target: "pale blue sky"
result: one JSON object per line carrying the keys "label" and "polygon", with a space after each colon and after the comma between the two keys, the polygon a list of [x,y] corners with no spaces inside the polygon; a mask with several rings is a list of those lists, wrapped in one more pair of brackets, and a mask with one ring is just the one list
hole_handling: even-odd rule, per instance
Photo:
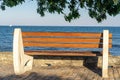
{"label": "pale blue sky", "polygon": [[41,17],[38,13],[37,15],[36,8],[37,10],[36,2],[30,1],[32,2],[27,2],[23,4],[12,8],[8,8],[4,11],[1,11],[0,9],[0,25],[11,25],[9,24],[16,25],[32,25],[47,26],[120,26],[120,14],[115,17],[110,17],[110,16],[106,19],[108,20],[106,20],[101,23],[96,23],[98,22],[94,19],[92,19],[88,16],[87,11],[83,10],[82,9],[81,17],[78,19],[72,21],[71,23],[67,22],[64,20],[64,16],[63,15],[53,14],[48,14],[47,12],[45,17]]}

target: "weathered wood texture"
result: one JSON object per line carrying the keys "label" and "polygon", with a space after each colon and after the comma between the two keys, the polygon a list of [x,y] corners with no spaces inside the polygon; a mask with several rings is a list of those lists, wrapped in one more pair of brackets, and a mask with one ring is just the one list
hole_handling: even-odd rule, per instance
{"label": "weathered wood texture", "polygon": [[[89,37],[94,37],[99,38],[104,35],[101,33],[94,33],[80,32],[22,32],[23,37],[30,36],[52,36],[50,37],[55,36],[59,36],[72,37],[76,36],[79,37],[86,37],[84,36]],[[109,38],[112,38],[112,34],[109,34]],[[83,36],[83,34],[84,34],[84,35]]]}
{"label": "weathered wood texture", "polygon": [[[81,32],[83,33],[79,32],[81,33],[77,32],[22,32],[23,40],[25,48],[26,47],[50,47],[65,48],[103,48],[103,33],[87,33]],[[109,48],[113,47],[112,46],[112,35],[110,32],[109,37]]]}
{"label": "weathered wood texture", "polygon": [[[50,47],[63,48],[102,48],[103,47],[102,44],[76,44],[78,43],[72,44],[68,44],[54,43],[31,43],[33,42],[27,43],[28,42],[24,43],[24,47]],[[113,47],[111,46],[113,45],[109,45],[109,48]]]}
{"label": "weathered wood texture", "polygon": [[98,54],[98,56],[102,55],[102,52],[93,51],[89,52],[91,51],[87,52],[75,51],[25,51],[25,54],[30,55],[39,55],[52,56],[97,56]]}
{"label": "weathered wood texture", "polygon": [[[23,41],[24,47],[49,47],[66,48],[103,48],[103,33],[85,33],[81,32],[83,33],[75,32],[22,32]],[[87,52],[73,51],[52,51],[54,50],[50,51],[36,51],[32,50],[34,51],[25,51],[25,54],[32,55],[40,55],[53,56],[51,55],[56,56],[95,56],[102,55],[102,53],[101,52],[97,52],[91,51],[92,52],[88,51]],[[112,35],[110,32],[109,37],[109,48],[113,47],[112,46]]]}
{"label": "weathered wood texture", "polygon": [[[98,39],[100,38],[96,39],[98,38],[89,38],[91,39],[87,38],[52,38],[54,37],[48,38],[40,38],[42,37],[38,38],[40,37],[36,38],[30,37],[28,38],[23,38],[23,41],[26,42],[47,42],[51,43],[49,42],[53,43],[51,42],[64,43],[103,43],[103,39]],[[112,43],[112,39],[109,39],[109,43]]]}

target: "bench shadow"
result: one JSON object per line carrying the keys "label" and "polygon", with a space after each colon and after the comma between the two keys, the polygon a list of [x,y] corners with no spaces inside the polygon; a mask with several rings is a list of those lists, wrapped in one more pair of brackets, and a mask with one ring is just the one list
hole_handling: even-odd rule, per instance
{"label": "bench shadow", "polygon": [[36,56],[35,54],[34,59],[43,59],[47,60],[45,59],[49,60],[53,59],[54,60],[81,60],[85,58],[85,57],[72,56]]}
{"label": "bench shadow", "polygon": [[83,65],[90,70],[96,73],[100,76],[102,76],[102,69],[97,66],[98,62],[98,57],[86,57],[84,61]]}
{"label": "bench shadow", "polygon": [[[52,60],[50,59],[55,60],[62,60],[60,59],[65,60],[83,60],[83,66],[84,66],[90,70],[96,73],[101,76],[102,76],[102,69],[98,67],[97,68],[98,62],[98,57],[87,57],[79,56],[81,57],[77,56],[66,56],[62,57],[64,56],[59,57],[53,56],[46,56],[48,57],[44,56],[34,56],[35,59],[43,59]],[[49,66],[53,66],[51,64],[47,64]]]}

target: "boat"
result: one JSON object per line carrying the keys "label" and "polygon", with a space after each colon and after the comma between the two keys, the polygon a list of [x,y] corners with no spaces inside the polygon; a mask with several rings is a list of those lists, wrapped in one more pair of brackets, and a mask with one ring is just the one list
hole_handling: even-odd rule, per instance
{"label": "boat", "polygon": [[9,25],[9,27],[12,27],[12,25]]}

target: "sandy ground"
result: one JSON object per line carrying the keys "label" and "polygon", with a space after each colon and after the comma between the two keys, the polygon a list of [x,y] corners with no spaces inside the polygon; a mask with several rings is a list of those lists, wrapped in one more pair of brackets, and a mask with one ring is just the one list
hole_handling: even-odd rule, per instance
{"label": "sandy ground", "polygon": [[[88,73],[93,75],[97,75],[98,78],[99,76],[100,78],[99,73],[97,74],[90,70],[84,67],[80,68],[81,67],[39,67],[39,65],[37,66],[33,66],[33,69],[32,70],[21,75],[15,75],[13,69],[12,63],[7,64],[1,63],[0,64],[0,80],[94,80],[95,78],[94,76],[90,78],[86,76],[88,75],[85,74],[89,74]],[[98,72],[99,72],[100,71],[95,71]]]}
{"label": "sandy ground", "polygon": [[[32,70],[21,75],[15,75],[14,72],[13,67],[13,63],[11,59],[10,60],[2,57],[3,58],[0,62],[0,80],[96,80],[94,76],[96,76],[97,75],[97,78],[100,77],[100,70],[96,70],[96,72],[90,70],[85,67],[76,67],[68,66],[64,67],[66,66],[62,67],[62,66],[60,67],[56,66],[52,67],[54,66],[48,66],[42,67],[38,64],[39,65],[33,65],[33,69]],[[91,75],[95,75],[92,77],[90,77],[90,78],[85,74],[88,73]],[[10,57],[9,54],[8,56]],[[97,71],[97,74],[96,73]]]}
{"label": "sandy ground", "polygon": [[13,65],[12,59],[9,59],[9,57],[13,58],[12,57],[11,53],[10,55],[6,53],[4,53],[6,55],[3,55],[3,53],[0,56],[0,80],[120,80],[120,67],[116,68],[117,67],[109,67],[109,79],[102,79],[101,74],[101,69],[98,68],[91,64],[90,65],[92,66],[89,66],[89,64],[83,67],[78,67],[68,66],[64,67],[56,66],[46,66],[42,67],[38,64],[39,65],[33,65],[33,69],[32,70],[21,75],[16,75],[14,74]]}

